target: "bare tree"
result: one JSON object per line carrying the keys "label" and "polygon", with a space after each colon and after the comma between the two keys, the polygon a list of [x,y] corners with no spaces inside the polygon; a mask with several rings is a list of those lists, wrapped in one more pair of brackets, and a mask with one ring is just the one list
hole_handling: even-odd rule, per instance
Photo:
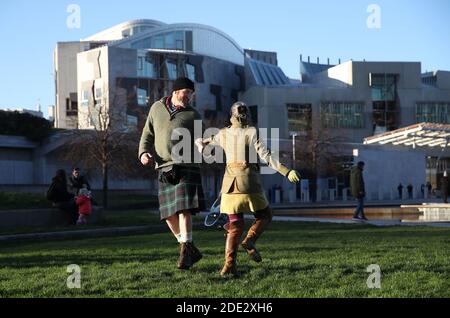
{"label": "bare tree", "polygon": [[71,138],[63,147],[62,160],[81,166],[90,171],[101,171],[102,178],[103,206],[108,207],[108,184],[110,171],[116,176],[120,178],[135,177],[140,177],[151,173],[149,169],[144,169],[137,159],[139,136],[137,126],[127,124],[126,106],[127,100],[125,90],[117,85],[111,95],[106,87],[99,100],[96,95],[95,80],[91,88],[92,99],[88,106],[87,112],[79,112],[79,126],[86,129],[77,129],[70,132]]}
{"label": "bare tree", "polygon": [[312,195],[311,198],[314,202],[316,199],[317,179],[322,177],[331,176],[337,176],[342,168],[341,163],[340,156],[342,152],[340,148],[345,139],[332,133],[329,129],[317,129],[307,133],[307,135],[298,137],[298,141],[295,148],[296,154],[296,160],[295,165],[302,173],[303,177],[311,180],[310,190]]}

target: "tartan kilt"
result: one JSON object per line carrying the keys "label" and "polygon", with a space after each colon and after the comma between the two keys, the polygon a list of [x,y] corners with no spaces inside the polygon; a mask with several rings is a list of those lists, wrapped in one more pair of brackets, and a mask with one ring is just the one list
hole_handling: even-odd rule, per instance
{"label": "tartan kilt", "polygon": [[[202,186],[200,169],[195,167],[194,168],[190,167],[178,166],[179,172],[180,182],[175,185],[168,183],[159,182],[158,198],[159,202],[160,218],[163,220],[183,210],[189,210],[191,214],[195,215],[198,212],[205,210],[205,200]],[[158,176],[161,176],[161,171],[159,171]]]}

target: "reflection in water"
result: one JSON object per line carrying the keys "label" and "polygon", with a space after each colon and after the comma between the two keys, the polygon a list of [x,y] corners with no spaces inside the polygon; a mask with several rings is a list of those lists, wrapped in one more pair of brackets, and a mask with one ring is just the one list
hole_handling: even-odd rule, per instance
{"label": "reflection in water", "polygon": [[424,221],[450,221],[450,208],[419,208],[419,210],[424,214],[420,216],[419,215],[419,220]]}
{"label": "reflection in water", "polygon": [[[401,208],[397,207],[384,207],[380,208],[374,207],[365,208],[365,215],[370,220],[391,220],[411,222],[450,222],[450,205],[427,203],[429,204],[423,205],[405,206]],[[276,212],[276,215],[285,216],[293,216],[309,218],[334,219],[339,220],[351,220],[353,215],[353,210],[346,208],[342,209],[336,208],[331,208],[329,209],[321,209],[313,210],[309,209],[287,210],[285,214],[281,209]]]}
{"label": "reflection in water", "polygon": [[[393,214],[389,213],[384,214],[380,213],[378,214],[370,213],[366,213],[366,217],[371,220],[405,220],[410,221],[421,220],[422,214],[419,212],[415,213],[397,213]],[[314,215],[309,213],[307,214],[302,214],[300,211],[297,215],[296,213],[295,216],[302,217],[314,218],[335,219],[346,219],[351,220],[353,215],[348,213],[336,214],[337,213],[331,214],[320,214]],[[282,213],[277,213],[277,215],[282,215]],[[294,216],[294,214],[289,214],[289,216]]]}

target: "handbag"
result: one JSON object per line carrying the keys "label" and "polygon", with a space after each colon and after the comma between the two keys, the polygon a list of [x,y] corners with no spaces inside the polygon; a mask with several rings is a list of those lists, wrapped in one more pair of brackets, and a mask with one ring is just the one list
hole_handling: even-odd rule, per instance
{"label": "handbag", "polygon": [[165,167],[161,168],[159,177],[159,181],[162,183],[168,183],[174,185],[178,184],[180,182],[180,178],[179,167],[175,165]]}

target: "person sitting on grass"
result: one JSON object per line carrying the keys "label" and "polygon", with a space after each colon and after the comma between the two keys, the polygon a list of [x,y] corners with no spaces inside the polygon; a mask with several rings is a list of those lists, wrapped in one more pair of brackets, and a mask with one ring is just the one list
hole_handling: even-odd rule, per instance
{"label": "person sitting on grass", "polygon": [[76,224],[79,225],[86,225],[88,216],[91,215],[92,211],[91,197],[91,192],[86,188],[82,188],[79,190],[79,194],[76,198],[76,203],[78,207],[78,211],[79,215],[78,220]]}
{"label": "person sitting on grass", "polygon": [[67,213],[70,220],[70,224],[75,224],[78,216],[77,209],[74,199],[74,195],[68,192],[67,187],[67,183],[66,172],[62,169],[58,169],[46,194],[47,199],[53,202],[53,206]]}

